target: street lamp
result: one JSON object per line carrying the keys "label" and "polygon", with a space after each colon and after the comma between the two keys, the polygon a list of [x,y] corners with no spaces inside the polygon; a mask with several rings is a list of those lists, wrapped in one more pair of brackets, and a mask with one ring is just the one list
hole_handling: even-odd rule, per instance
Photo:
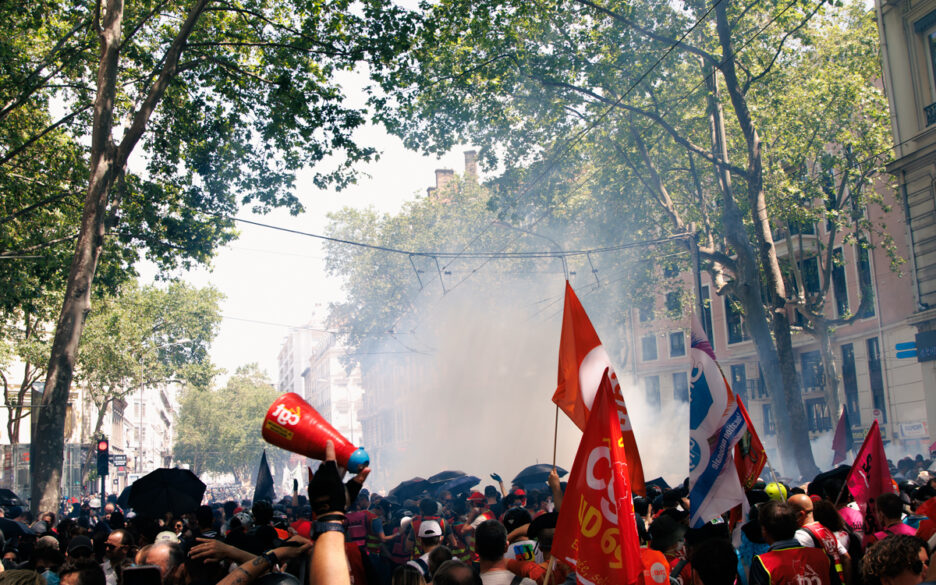
{"label": "street lamp", "polygon": [[542,238],[550,243],[554,249],[556,256],[561,261],[565,278],[567,281],[569,278],[569,273],[563,249],[555,240],[545,235],[534,232],[511,224],[500,220],[496,220],[491,223],[499,227],[512,230],[536,237]]}
{"label": "street lamp", "polygon": [[[140,359],[140,370],[141,374],[138,407],[138,426],[137,430],[138,440],[138,450],[136,460],[136,473],[142,473],[143,445],[143,410],[145,383],[145,373],[144,364],[145,352],[141,352]],[[156,346],[150,349],[157,350],[187,344],[193,341],[189,339],[184,339],[178,341]]]}

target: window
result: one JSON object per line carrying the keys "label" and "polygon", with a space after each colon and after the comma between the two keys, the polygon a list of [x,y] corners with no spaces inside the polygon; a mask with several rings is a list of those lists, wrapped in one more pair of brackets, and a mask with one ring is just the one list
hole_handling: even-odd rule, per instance
{"label": "window", "polygon": [[758,364],[758,378],[754,381],[753,398],[760,399],[765,399],[769,398],[769,393],[766,386],[762,370]]}
{"label": "window", "polygon": [[747,402],[747,385],[745,365],[743,364],[738,364],[730,366],[731,378],[731,388],[736,395],[740,396],[743,402]]}
{"label": "window", "polygon": [[860,412],[855,360],[853,344],[850,343],[841,345],[842,359],[842,376],[848,412],[849,422],[854,426],[860,425]]}
{"label": "window", "polygon": [[724,300],[725,312],[725,317],[728,339],[729,344],[739,343],[748,339],[744,332],[741,313],[735,306],[735,301],[731,298],[726,296]]}
{"label": "window", "polygon": [[764,420],[763,425],[765,435],[773,435],[776,431],[775,427],[775,423],[772,415],[771,404],[762,404],[763,420]]}
{"label": "window", "polygon": [[711,302],[709,290],[709,286],[701,286],[702,308],[702,322],[703,328],[714,350],[715,348],[715,342],[713,334],[712,321],[712,315]]}
{"label": "window", "polygon": [[882,411],[882,423],[887,423],[887,413],[882,372],[882,358],[879,343],[877,337],[867,338],[868,364],[871,389],[874,408]]}
{"label": "window", "polygon": [[638,305],[639,317],[640,322],[646,322],[653,319],[654,304],[654,300],[651,296],[651,298],[641,300]]}
{"label": "window", "polygon": [[647,403],[652,409],[659,410],[661,407],[661,400],[660,381],[659,376],[654,375],[645,377],[645,387]]}
{"label": "window", "polygon": [[801,373],[803,386],[805,392],[815,392],[824,390],[824,371],[819,350],[801,353]]}
{"label": "window", "polygon": [[658,356],[657,351],[656,336],[651,334],[642,338],[642,357],[643,361],[649,361],[656,360]]}
{"label": "window", "polygon": [[689,402],[689,392],[688,375],[684,372],[677,372],[672,374],[673,380],[673,394],[676,401],[687,403]]}
{"label": "window", "polygon": [[789,222],[788,226],[791,236],[800,234],[811,235],[815,235],[815,224],[811,222]]}
{"label": "window", "polygon": [[818,261],[817,257],[811,257],[805,259],[800,262],[800,267],[802,275],[805,291],[807,295],[814,295],[819,293],[821,288]]}
{"label": "window", "polygon": [[680,331],[678,332],[670,333],[669,337],[670,349],[670,357],[678,357],[686,355],[685,338],[684,332]]}
{"label": "window", "polygon": [[680,293],[677,291],[666,293],[666,308],[668,312],[674,315],[680,313],[682,309],[682,305]]}
{"label": "window", "polygon": [[838,248],[833,251],[833,265],[831,271],[831,276],[837,317],[842,317],[849,313],[849,304],[844,262],[843,250]]}
{"label": "window", "polygon": [[824,432],[832,429],[832,424],[827,401],[823,398],[809,399],[805,400],[806,413],[809,430],[813,432]]}
{"label": "window", "polygon": [[859,285],[863,296],[867,296],[869,302],[866,310],[862,311],[860,318],[867,318],[875,316],[874,299],[874,294],[868,249],[860,246],[857,247]]}

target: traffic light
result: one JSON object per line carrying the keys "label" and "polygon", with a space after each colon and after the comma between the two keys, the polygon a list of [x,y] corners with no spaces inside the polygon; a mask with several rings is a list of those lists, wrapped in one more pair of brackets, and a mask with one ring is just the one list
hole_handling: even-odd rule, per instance
{"label": "traffic light", "polygon": [[98,440],[97,447],[97,470],[98,476],[103,477],[108,475],[109,455],[109,440],[105,437],[103,437]]}

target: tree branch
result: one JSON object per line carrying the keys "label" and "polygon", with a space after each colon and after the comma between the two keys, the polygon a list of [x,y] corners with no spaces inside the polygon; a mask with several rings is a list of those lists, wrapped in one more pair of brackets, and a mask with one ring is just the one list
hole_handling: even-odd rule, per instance
{"label": "tree branch", "polygon": [[[781,38],[776,50],[767,65],[762,72],[748,79],[744,84],[743,93],[746,93],[751,85],[762,78],[769,73],[773,66],[776,62],[784,47],[786,41],[795,33],[808,23],[824,4],[824,0],[820,0],[814,9],[805,16],[803,20]],[[795,4],[798,0],[794,0],[791,4]]]}
{"label": "tree branch", "polygon": [[699,56],[715,65],[721,60],[718,57],[699,48],[679,40],[662,35],[644,27],[618,13],[596,3],[590,0],[573,0],[578,3],[584,5],[613,18],[652,40],[676,47]]}

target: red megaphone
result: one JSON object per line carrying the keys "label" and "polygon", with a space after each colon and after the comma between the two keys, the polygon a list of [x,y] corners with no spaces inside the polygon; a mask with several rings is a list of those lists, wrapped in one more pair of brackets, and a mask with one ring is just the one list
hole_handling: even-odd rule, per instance
{"label": "red megaphone", "polygon": [[263,421],[262,434],[264,440],[278,447],[319,460],[325,460],[326,441],[331,440],[334,444],[338,464],[354,474],[369,465],[369,455],[361,448],[357,448],[336,430],[314,409],[298,395],[294,393],[285,393],[275,400],[269,409]]}

